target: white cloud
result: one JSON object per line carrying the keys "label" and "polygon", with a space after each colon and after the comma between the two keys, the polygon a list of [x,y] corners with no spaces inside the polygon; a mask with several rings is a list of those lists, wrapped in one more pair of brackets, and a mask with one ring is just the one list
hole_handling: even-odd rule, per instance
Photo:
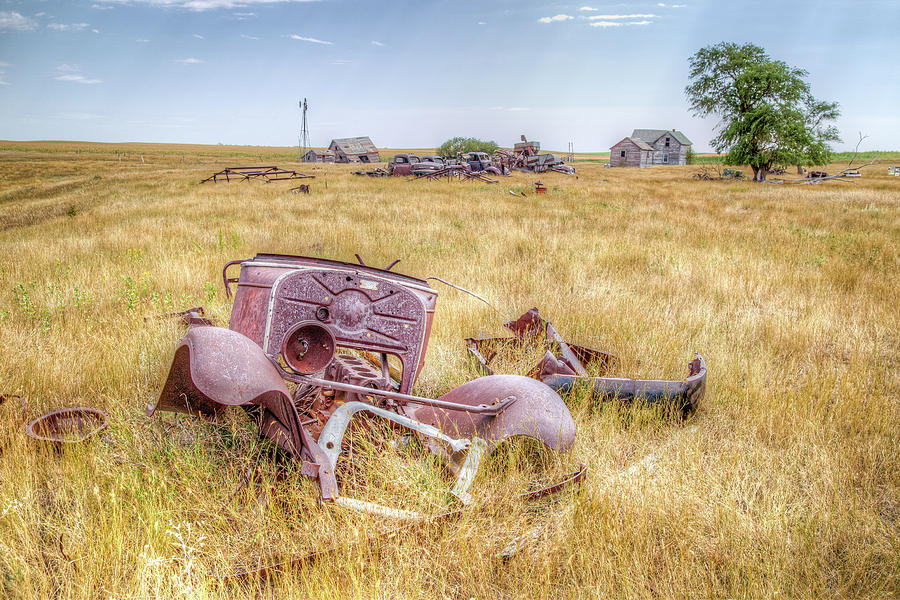
{"label": "white cloud", "polygon": [[139,43],[149,43],[150,41],[150,39],[142,38],[137,38],[135,41]]}
{"label": "white cloud", "polygon": [[53,119],[83,121],[101,119],[105,118],[104,116],[90,113],[76,112],[61,112],[48,115],[48,118]]}
{"label": "white cloud", "polygon": [[659,18],[659,16],[654,14],[611,14],[609,15],[594,15],[586,18],[593,21],[596,20],[602,20],[606,21],[613,20],[648,19],[653,18]]}
{"label": "white cloud", "polygon": [[506,110],[513,112],[516,112],[529,111],[532,109],[528,107],[510,107]]}
{"label": "white cloud", "polygon": [[253,40],[259,40],[260,38],[255,36],[244,34],[240,34],[240,37],[244,39]]}
{"label": "white cloud", "polygon": [[99,10],[110,10],[114,8],[115,7],[110,5],[92,4],[91,8]]}
{"label": "white cloud", "polygon": [[76,23],[68,24],[52,23],[47,24],[47,28],[57,31],[81,31],[86,29],[90,27],[90,24],[86,23]]}
{"label": "white cloud", "polygon": [[583,6],[579,8],[579,11],[597,11],[600,9],[588,6]]}
{"label": "white cloud", "polygon": [[380,47],[384,47],[387,45],[383,43],[378,41],[373,40],[372,39],[371,44]]}
{"label": "white cloud", "polygon": [[646,20],[639,21],[599,21],[591,22],[589,26],[596,27],[600,27],[604,28],[626,26],[639,26],[651,24],[654,21]]}
{"label": "white cloud", "polygon": [[571,16],[564,14],[558,14],[551,17],[543,17],[537,20],[542,23],[549,23],[569,20],[575,18]]}
{"label": "white cloud", "polygon": [[98,34],[100,33],[99,29],[94,28],[94,29],[91,30],[93,33]]}
{"label": "white cloud", "polygon": [[82,75],[78,74],[66,74],[55,77],[54,79],[59,81],[72,82],[82,84],[95,84],[102,83],[102,80],[99,79],[87,78]]}
{"label": "white cloud", "polygon": [[352,64],[353,61],[344,59],[338,59],[330,62],[330,64],[337,65],[345,65]]}
{"label": "white cloud", "polygon": [[477,25],[487,25],[487,23],[483,21],[479,21],[478,23],[477,21]]}
{"label": "white cloud", "polygon": [[202,35],[198,34],[194,33],[196,34],[192,34],[192,38],[193,37],[197,39],[204,39],[206,38]]}
{"label": "white cloud", "polygon": [[295,34],[293,34],[286,36],[291,39],[313,43],[327,45],[334,45],[333,42],[322,40],[316,38],[300,36]]}
{"label": "white cloud", "polygon": [[4,70],[0,70],[0,86],[6,85],[10,85],[10,83],[5,80],[5,72]]}
{"label": "white cloud", "polygon": [[31,18],[24,16],[17,12],[11,11],[0,11],[0,30],[7,30],[24,31],[33,30],[38,24]]}
{"label": "white cloud", "polygon": [[183,9],[200,12],[212,10],[243,8],[255,5],[264,5],[286,3],[312,2],[317,0],[99,0],[97,4],[140,5],[147,5],[155,7]]}
{"label": "white cloud", "polygon": [[5,68],[10,66],[10,63],[0,61],[0,68]]}
{"label": "white cloud", "polygon": [[204,62],[202,59],[192,58],[179,59],[175,59],[172,61],[180,64],[189,65],[201,64]]}
{"label": "white cloud", "polygon": [[252,12],[236,12],[231,14],[238,20],[245,20],[257,17],[256,13]]}

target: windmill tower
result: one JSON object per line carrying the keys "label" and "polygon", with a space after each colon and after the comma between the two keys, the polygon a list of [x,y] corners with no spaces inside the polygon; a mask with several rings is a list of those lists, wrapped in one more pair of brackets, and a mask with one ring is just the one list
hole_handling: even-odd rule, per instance
{"label": "windmill tower", "polygon": [[301,128],[298,140],[298,148],[300,155],[300,161],[302,161],[303,157],[310,149],[309,135],[307,123],[307,112],[308,108],[307,99],[303,98],[299,103],[302,112],[301,121]]}

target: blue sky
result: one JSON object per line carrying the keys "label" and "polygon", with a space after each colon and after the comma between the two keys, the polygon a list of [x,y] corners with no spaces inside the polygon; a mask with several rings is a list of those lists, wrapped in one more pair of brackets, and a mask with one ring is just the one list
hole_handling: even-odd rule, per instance
{"label": "blue sky", "polygon": [[722,41],[753,42],[788,63],[807,69],[816,96],[841,103],[842,150],[854,147],[859,131],[868,134],[865,149],[896,149],[900,121],[900,0],[744,2],[689,0],[609,3],[586,0],[571,2],[401,0],[378,2],[342,0],[0,0],[0,139],[28,140],[43,139],[287,145],[296,145],[299,126],[298,98],[307,97],[312,145],[325,145],[334,137],[368,135],[382,147],[431,147],[454,135],[484,137],[509,147],[523,132],[546,148],[565,149],[571,140],[577,151],[603,151],[636,128],[679,128],[702,150],[708,150],[715,122],[691,117],[684,96],[689,56],[702,46]]}

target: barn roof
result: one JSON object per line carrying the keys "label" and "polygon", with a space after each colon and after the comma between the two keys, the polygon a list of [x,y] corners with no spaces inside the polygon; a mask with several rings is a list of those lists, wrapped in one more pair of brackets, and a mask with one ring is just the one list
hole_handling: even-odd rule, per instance
{"label": "barn roof", "polygon": [[370,153],[377,153],[378,150],[368,136],[359,137],[336,139],[332,140],[331,145],[336,145],[345,155],[356,155]]}
{"label": "barn roof", "polygon": [[651,144],[659,139],[663,134],[669,134],[676,138],[681,145],[692,145],[692,143],[685,134],[677,130],[642,129],[635,129],[630,137],[634,138],[638,138],[646,142]]}
{"label": "barn roof", "polygon": [[653,147],[646,142],[639,138],[627,137],[610,147],[614,148],[624,142],[630,142],[637,146],[642,150],[653,150]]}
{"label": "barn roof", "polygon": [[309,150],[307,154],[314,154],[322,156],[334,156],[334,152],[329,149],[316,149],[314,148]]}

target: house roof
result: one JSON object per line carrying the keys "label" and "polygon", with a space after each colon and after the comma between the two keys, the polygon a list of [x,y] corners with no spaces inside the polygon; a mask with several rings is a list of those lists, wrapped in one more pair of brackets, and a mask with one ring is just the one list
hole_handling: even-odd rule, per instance
{"label": "house roof", "polygon": [[681,145],[692,145],[692,143],[685,134],[677,130],[642,129],[635,129],[630,137],[634,138],[638,138],[650,144],[651,144],[658,140],[663,134],[669,134],[676,138]]}
{"label": "house roof", "polygon": [[359,137],[336,139],[332,140],[331,146],[336,145],[345,155],[356,155],[370,153],[377,153],[378,150],[368,136]]}
{"label": "house roof", "polygon": [[624,142],[630,142],[637,146],[642,150],[653,150],[653,147],[646,142],[641,139],[632,137],[627,137],[610,147],[614,148]]}
{"label": "house roof", "polygon": [[307,154],[311,154],[310,153],[322,156],[334,156],[334,152],[329,149],[310,149]]}

